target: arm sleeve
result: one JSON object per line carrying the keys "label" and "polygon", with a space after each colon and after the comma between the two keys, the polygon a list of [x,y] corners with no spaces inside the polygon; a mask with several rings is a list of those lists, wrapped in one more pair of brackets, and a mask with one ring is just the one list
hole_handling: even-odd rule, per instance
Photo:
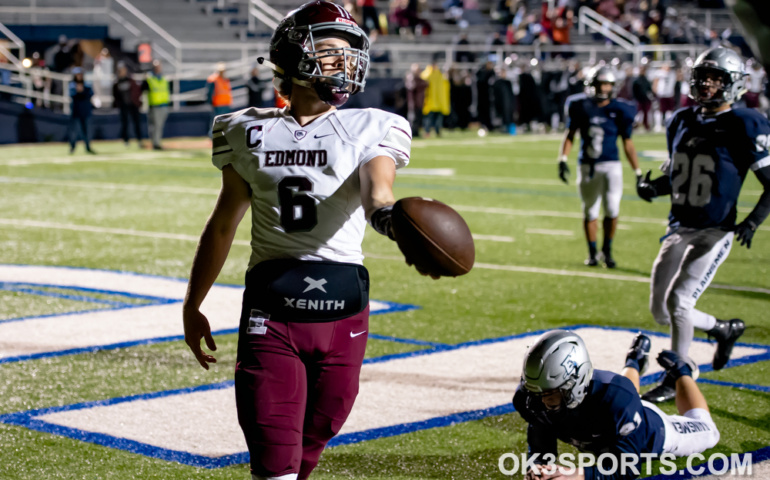
{"label": "arm sleeve", "polygon": [[551,453],[555,459],[558,453],[557,446],[557,438],[553,433],[544,427],[530,423],[527,430],[528,454],[530,457],[536,454],[538,455],[538,461],[534,463],[542,463],[543,456]]}
{"label": "arm sleeve", "polygon": [[568,131],[574,121],[575,112],[576,110],[575,106],[578,102],[574,101],[574,99],[569,99],[565,105],[565,113],[566,123],[565,127]]}
{"label": "arm sleeve", "polygon": [[[612,469],[613,466],[610,460],[603,465],[604,472],[614,472],[606,474],[600,472],[598,466],[588,467],[584,469],[584,476],[585,480],[630,480],[638,478],[639,475],[635,473],[637,471],[642,472],[641,461],[638,449],[634,447],[632,443],[626,439],[621,439],[610,453],[614,455],[618,460],[616,469]],[[625,471],[621,468],[620,458],[622,453],[634,455],[636,457],[634,461],[627,461],[626,465],[628,465]]]}
{"label": "arm sleeve", "polygon": [[393,159],[397,169],[407,166],[410,160],[411,144],[411,128],[407,120],[400,116],[392,115],[391,119],[386,125],[386,134],[370,147],[363,158],[362,164],[367,162],[378,156],[387,156]]}
{"label": "arm sleeve", "polygon": [[[614,472],[608,475],[600,472],[598,466],[586,468],[584,472],[585,480],[628,480],[637,478],[640,471],[641,457],[641,452],[639,436],[640,430],[646,428],[643,422],[643,406],[639,397],[630,381],[622,376],[612,381],[618,383],[612,385],[611,394],[606,397],[608,401],[604,407],[612,412],[615,426],[616,441],[609,453],[617,458],[617,468],[613,469],[610,461],[603,465],[603,470]],[[623,471],[621,458],[625,455],[628,459],[625,465],[632,464],[633,468],[629,467]]]}
{"label": "arm sleeve", "polygon": [[757,178],[764,187],[764,191],[752,212],[747,216],[747,220],[751,221],[754,225],[759,226],[770,214],[770,123],[766,118],[756,115],[747,119],[745,130],[749,140],[746,143],[748,150],[745,155],[749,162],[749,168],[753,171]]}
{"label": "arm sleeve", "polygon": [[[513,404],[515,409],[528,424],[527,434],[528,450],[529,456],[533,456],[538,453],[538,460],[541,460],[543,456],[549,453],[556,457],[558,452],[557,447],[557,439],[556,435],[552,429],[542,425],[538,422],[530,410],[527,409],[527,402],[528,394],[519,387],[516,392],[513,399]],[[535,463],[543,463],[541,461]]]}

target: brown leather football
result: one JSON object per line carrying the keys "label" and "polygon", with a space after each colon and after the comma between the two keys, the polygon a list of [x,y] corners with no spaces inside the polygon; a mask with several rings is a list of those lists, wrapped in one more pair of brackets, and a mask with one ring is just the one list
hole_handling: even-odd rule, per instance
{"label": "brown leather football", "polygon": [[419,197],[409,197],[398,200],[393,207],[392,216],[392,228],[397,243],[407,262],[416,266],[419,271],[434,276],[457,276],[467,274],[473,266],[475,259],[475,251],[474,242],[469,227],[461,216],[449,206],[437,200]]}

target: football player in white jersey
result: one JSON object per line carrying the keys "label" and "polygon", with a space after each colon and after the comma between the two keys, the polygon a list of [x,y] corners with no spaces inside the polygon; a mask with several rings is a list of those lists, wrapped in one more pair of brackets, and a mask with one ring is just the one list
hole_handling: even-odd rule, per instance
{"label": "football player in white jersey", "polygon": [[270,61],[260,60],[274,70],[274,83],[279,93],[290,101],[285,109],[247,109],[215,118],[213,129],[213,164],[222,170],[222,186],[217,203],[204,229],[193,264],[184,309],[185,340],[204,369],[217,360],[199,346],[202,338],[210,350],[216,349],[207,318],[198,310],[224,263],[237,228],[247,209],[251,206],[252,238],[240,326],[235,381],[238,418],[247,442],[253,479],[305,479],[310,475],[327,443],[342,428],[356,397],[368,333],[368,271],[363,267],[361,246],[367,219],[378,232],[392,238],[390,213],[394,200],[392,189],[396,169],[408,164],[411,142],[409,123],[402,117],[374,109],[336,110],[350,95],[363,91],[368,65],[369,40],[346,10],[332,3],[316,0],[293,11],[278,25],[271,40]]}

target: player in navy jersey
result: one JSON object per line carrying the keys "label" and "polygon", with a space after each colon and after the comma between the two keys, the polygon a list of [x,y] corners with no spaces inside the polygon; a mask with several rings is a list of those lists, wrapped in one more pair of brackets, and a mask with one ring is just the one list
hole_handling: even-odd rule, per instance
{"label": "player in navy jersey", "polygon": [[[657,361],[676,382],[677,406],[680,415],[667,415],[652,404],[641,400],[638,395],[640,374],[646,369],[651,342],[647,336],[639,334],[634,339],[621,374],[600,370],[594,370],[583,340],[575,333],[563,330],[555,330],[543,334],[530,348],[525,356],[520,384],[513,398],[514,407],[528,423],[527,438],[529,456],[538,467],[527,472],[527,479],[620,480],[637,478],[642,469],[641,464],[655,455],[684,456],[702,452],[714,446],[719,440],[719,432],[710,415],[706,401],[696,384],[697,368],[691,361],[671,351],[662,351]],[[558,458],[557,439],[574,446],[581,451],[594,454],[605,473],[597,465],[574,469],[571,473],[562,469],[548,472],[538,466],[550,465]],[[617,470],[611,467],[613,456]],[[624,469],[619,466],[624,463],[630,467]],[[553,460],[543,457],[553,454]]]}
{"label": "player in navy jersey", "polygon": [[589,256],[585,263],[589,266],[597,266],[597,235],[600,206],[604,209],[602,254],[605,265],[609,268],[615,268],[616,264],[612,256],[612,243],[618,223],[619,208],[622,195],[622,172],[617,145],[618,136],[623,139],[623,147],[627,158],[638,178],[641,174],[635,149],[631,139],[634,117],[637,111],[632,104],[613,98],[616,76],[610,67],[600,66],[591,73],[586,82],[586,93],[574,95],[568,98],[566,103],[567,131],[561,147],[559,159],[559,176],[566,184],[570,173],[567,158],[572,148],[575,132],[580,131],[581,145],[578,157],[578,184],[583,206],[585,238],[588,244]]}
{"label": "player in navy jersey", "polygon": [[[717,340],[717,346],[712,365],[715,370],[723,368],[729,359],[734,345],[745,329],[744,322],[738,319],[723,321],[696,309],[695,303],[712,281],[718,267],[725,261],[735,240],[749,248],[755,231],[770,213],[770,156],[768,149],[770,126],[767,119],[752,109],[738,108],[732,110],[731,105],[744,92],[746,75],[741,57],[731,50],[720,47],[705,51],[693,65],[690,94],[698,105],[681,109],[672,116],[667,127],[667,142],[670,159],[662,166],[664,176],[651,181],[650,172],[636,184],[639,196],[648,201],[659,195],[671,194],[670,223],[652,270],[650,308],[657,323],[671,326],[673,350],[686,357],[696,327]],[[749,171],[753,171],[765,189],[753,211],[737,225],[737,203],[743,181]],[[658,402],[673,398],[673,381],[664,377],[658,386],[645,394],[644,398]]]}

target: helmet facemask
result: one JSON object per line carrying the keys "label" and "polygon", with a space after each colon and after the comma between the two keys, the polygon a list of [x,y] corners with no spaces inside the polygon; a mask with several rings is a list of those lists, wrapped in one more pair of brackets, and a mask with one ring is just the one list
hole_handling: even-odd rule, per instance
{"label": "helmet facemask", "polygon": [[[333,106],[339,106],[345,103],[350,95],[363,91],[365,84],[365,79],[369,65],[369,57],[367,52],[361,49],[352,47],[336,47],[317,49],[316,44],[327,38],[341,38],[351,44],[347,35],[340,35],[333,32],[319,32],[317,38],[313,33],[312,25],[309,30],[307,43],[309,47],[299,65],[300,75],[310,80],[313,88],[317,93],[322,101]],[[324,64],[328,64],[329,60],[336,61],[338,58],[342,67],[341,71],[330,74],[324,73]]]}
{"label": "helmet facemask", "polygon": [[[709,66],[698,66],[693,69],[690,84],[690,92],[689,96],[700,105],[707,108],[714,108],[726,103],[732,103],[745,91],[742,87],[737,89],[734,88],[736,83],[734,76],[739,74],[731,74],[723,69]],[[715,93],[711,93],[711,89],[716,80],[719,84]],[[742,80],[741,76],[738,80]]]}
{"label": "helmet facemask", "polygon": [[[731,50],[721,47],[716,47],[701,54],[694,64],[691,75],[689,96],[705,109],[715,109],[725,104],[731,104],[739,99],[746,90],[746,76],[744,64],[740,56]],[[722,84],[717,86],[716,91],[712,93],[715,80]]]}
{"label": "helmet facemask", "polygon": [[[320,99],[326,103],[335,106],[341,106],[349,96],[363,91],[369,66],[369,39],[350,14],[340,6],[323,0],[314,0],[289,13],[277,27],[271,39],[269,62],[261,60],[275,71],[274,83],[281,94],[286,96],[290,95],[293,83],[316,91]],[[346,67],[336,72],[328,73],[328,61],[331,56],[342,59],[340,63]],[[330,49],[320,43],[329,37],[344,39],[348,45],[336,45]],[[324,61],[327,65],[326,73],[323,69]]]}
{"label": "helmet facemask", "polygon": [[[614,98],[616,91],[616,84],[617,78],[615,72],[609,67],[605,66],[601,66],[594,69],[590,74],[585,84],[586,96],[600,102]],[[602,84],[610,84],[612,88],[606,93],[602,91]]]}

